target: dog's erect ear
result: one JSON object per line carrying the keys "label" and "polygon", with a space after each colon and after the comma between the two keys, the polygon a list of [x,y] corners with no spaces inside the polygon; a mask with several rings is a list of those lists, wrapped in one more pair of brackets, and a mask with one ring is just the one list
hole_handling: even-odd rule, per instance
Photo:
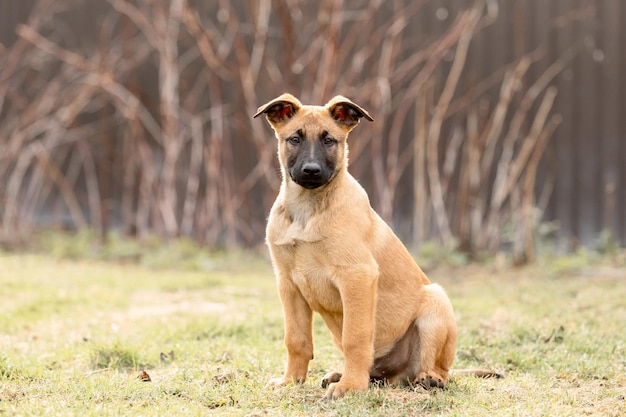
{"label": "dog's erect ear", "polygon": [[301,102],[295,97],[287,93],[278,97],[258,108],[257,113],[252,117],[255,118],[264,113],[268,121],[273,125],[280,124],[285,122],[295,115],[302,106]]}
{"label": "dog's erect ear", "polygon": [[361,118],[365,117],[368,121],[373,121],[373,119],[366,110],[351,101],[345,97],[338,95],[331,99],[326,105],[331,115],[336,122],[350,129],[356,126]]}

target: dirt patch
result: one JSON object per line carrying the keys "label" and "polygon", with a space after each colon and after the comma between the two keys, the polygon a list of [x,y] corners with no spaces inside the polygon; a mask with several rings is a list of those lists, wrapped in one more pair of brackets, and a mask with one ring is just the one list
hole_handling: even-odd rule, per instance
{"label": "dirt patch", "polygon": [[132,319],[137,319],[155,316],[168,315],[180,313],[192,313],[201,314],[222,313],[228,309],[227,304],[207,301],[194,296],[188,293],[147,292],[133,295],[133,306],[127,310],[116,314]]}
{"label": "dirt patch", "polygon": [[142,320],[159,317],[166,318],[178,315],[221,315],[230,309],[226,303],[207,301],[196,294],[184,292],[139,292],[131,295],[131,305],[128,309],[108,311],[97,310],[85,317],[74,316],[68,317],[50,317],[46,320],[40,321],[29,326],[23,331],[10,334],[0,334],[0,346],[10,346],[14,349],[26,353],[30,352],[35,348],[35,344],[48,342],[57,343],[60,339],[64,342],[86,340],[91,340],[94,329],[98,329],[98,334],[103,331],[115,333],[131,333],[140,325]]}

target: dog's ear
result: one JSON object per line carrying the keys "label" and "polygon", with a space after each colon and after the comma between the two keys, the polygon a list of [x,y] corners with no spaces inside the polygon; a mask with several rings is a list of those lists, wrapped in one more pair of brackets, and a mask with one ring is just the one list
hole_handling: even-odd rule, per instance
{"label": "dog's ear", "polygon": [[338,95],[331,99],[325,106],[329,111],[332,117],[336,122],[350,130],[356,126],[361,118],[365,118],[370,121],[373,121],[373,119],[366,110],[345,97]]}
{"label": "dog's ear", "polygon": [[301,102],[295,97],[290,94],[285,93],[258,108],[257,112],[252,116],[255,118],[262,114],[265,114],[267,119],[272,126],[286,122],[288,120],[296,114],[302,106]]}

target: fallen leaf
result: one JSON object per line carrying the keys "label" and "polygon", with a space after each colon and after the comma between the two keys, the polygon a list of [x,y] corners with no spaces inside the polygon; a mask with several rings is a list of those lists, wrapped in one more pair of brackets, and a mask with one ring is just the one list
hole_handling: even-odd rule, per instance
{"label": "fallen leaf", "polygon": [[144,382],[151,382],[151,379],[149,375],[146,371],[142,371],[137,378]]}

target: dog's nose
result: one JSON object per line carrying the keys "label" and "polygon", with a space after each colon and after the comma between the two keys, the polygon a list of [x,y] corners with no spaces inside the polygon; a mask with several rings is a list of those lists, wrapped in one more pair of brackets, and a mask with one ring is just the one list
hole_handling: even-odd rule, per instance
{"label": "dog's nose", "polygon": [[310,162],[309,163],[305,163],[302,168],[302,171],[305,176],[313,177],[320,176],[321,174],[321,167],[318,163]]}

